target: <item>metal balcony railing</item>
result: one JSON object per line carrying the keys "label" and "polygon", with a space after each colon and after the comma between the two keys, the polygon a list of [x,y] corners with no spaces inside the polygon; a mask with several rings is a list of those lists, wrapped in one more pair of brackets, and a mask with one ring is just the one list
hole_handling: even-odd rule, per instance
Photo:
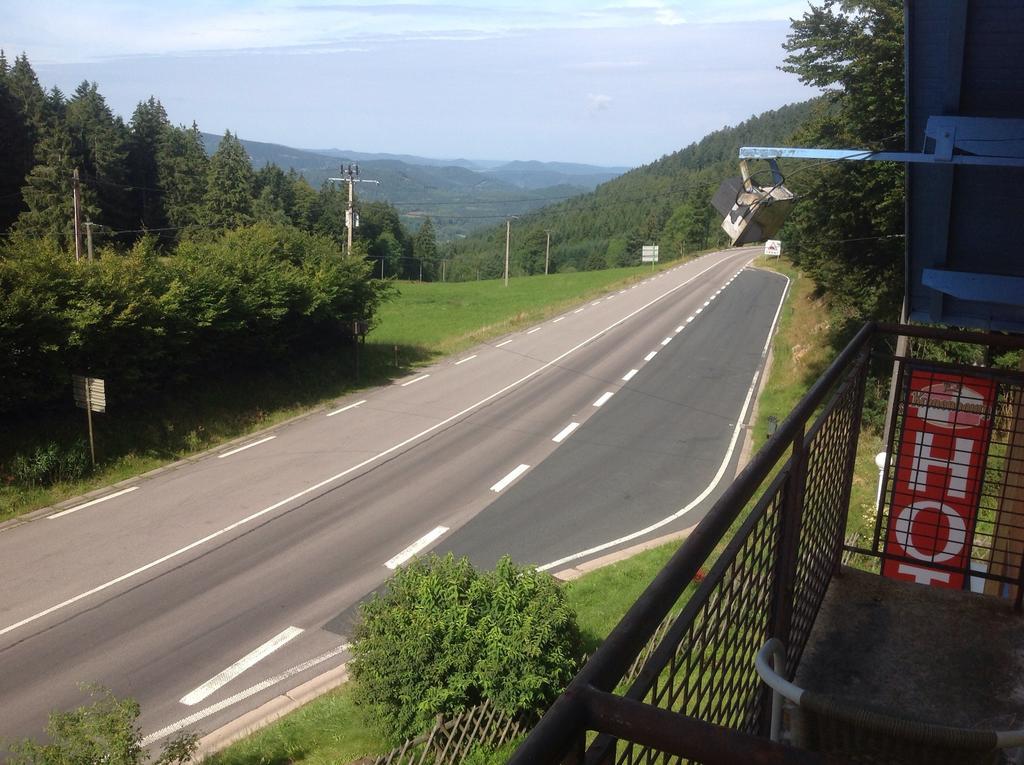
{"label": "metal balcony railing", "polygon": [[[771,695],[755,671],[755,656],[769,637],[779,638],[786,647],[785,677],[794,676],[824,597],[844,553],[844,542],[869,366],[891,354],[883,340],[909,335],[917,345],[953,340],[999,351],[1024,347],[1021,340],[994,334],[966,333],[905,326],[868,324],[856,335],[707,514],[513,756],[514,765],[568,763],[631,765],[643,763],[824,763],[842,761],[769,741]],[[955,565],[936,556],[937,566],[964,577],[964,584],[1014,598],[1020,606],[1023,580],[1024,519],[995,512],[1009,491],[1024,487],[1024,437],[1021,412],[1024,373],[921,361],[909,357],[896,359],[899,387],[909,384],[912,370],[932,370],[943,379],[959,374],[990,381],[992,436],[985,461],[978,520],[964,535],[970,552]],[[900,457],[887,460],[887,478],[871,543],[845,551],[881,570],[884,561],[921,563],[886,548],[891,480]],[[890,455],[899,443],[907,414],[903,403],[896,407]],[[690,599],[682,603],[683,593],[701,569],[708,572]],[[644,667],[630,684],[624,680],[638,659]],[[947,455],[946,469],[956,472],[955,455]]]}

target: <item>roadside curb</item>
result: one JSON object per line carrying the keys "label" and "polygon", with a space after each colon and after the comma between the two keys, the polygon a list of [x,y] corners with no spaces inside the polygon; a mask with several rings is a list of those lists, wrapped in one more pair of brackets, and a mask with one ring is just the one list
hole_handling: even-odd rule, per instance
{"label": "roadside curb", "polygon": [[196,752],[191,762],[200,763],[207,757],[254,733],[287,714],[346,682],[349,678],[346,662],[325,672],[268,701],[259,707],[244,714],[201,738]]}

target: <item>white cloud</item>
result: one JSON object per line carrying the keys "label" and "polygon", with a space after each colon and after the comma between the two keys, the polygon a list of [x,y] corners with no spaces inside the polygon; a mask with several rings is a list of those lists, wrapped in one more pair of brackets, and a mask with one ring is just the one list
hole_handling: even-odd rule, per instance
{"label": "white cloud", "polygon": [[588,94],[587,98],[589,111],[593,113],[609,110],[613,101],[611,96],[604,94]]}

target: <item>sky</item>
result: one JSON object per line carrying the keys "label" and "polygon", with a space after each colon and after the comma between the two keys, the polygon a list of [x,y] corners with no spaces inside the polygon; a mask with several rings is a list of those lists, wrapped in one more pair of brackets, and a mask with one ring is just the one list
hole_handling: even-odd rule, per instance
{"label": "sky", "polygon": [[816,95],[793,75],[779,71],[790,20],[807,11],[807,1],[719,0],[536,0],[348,2],[325,0],[3,0],[0,10],[0,45],[9,60],[24,51],[45,88],[57,86],[68,96],[82,80],[95,81],[113,111],[128,120],[137,103],[153,95],[163,103],[172,122],[220,134],[228,129],[246,139],[306,148],[413,154],[438,158],[559,161],[631,167],[656,160],[716,130],[761,112]]}

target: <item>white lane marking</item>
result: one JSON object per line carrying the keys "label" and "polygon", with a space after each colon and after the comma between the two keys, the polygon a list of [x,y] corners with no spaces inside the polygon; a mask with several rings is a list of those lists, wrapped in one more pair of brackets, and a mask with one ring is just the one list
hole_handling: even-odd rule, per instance
{"label": "white lane marking", "polygon": [[657,355],[658,351],[652,351],[645,356],[644,359],[645,363],[650,361]]}
{"label": "white lane marking", "polygon": [[695,312],[695,315],[700,314],[703,310],[703,306],[702,308],[698,308]]}
{"label": "white lane marking", "polygon": [[598,399],[594,401],[593,406],[596,407],[600,407],[605,403],[613,396],[614,392],[604,392]]}
{"label": "white lane marking", "polygon": [[675,328],[674,332],[678,334],[679,333],[684,329],[684,325],[680,325]]}
{"label": "white lane marking", "polygon": [[429,374],[424,374],[420,376],[401,384],[401,387],[407,387],[425,379],[431,375]]}
{"label": "white lane marking", "polygon": [[512,342],[512,338],[502,342],[495,345],[496,348],[501,347],[508,344]]}
{"label": "white lane marking", "polygon": [[673,338],[671,336],[664,338],[661,342],[661,346],[666,346],[671,342]]}
{"label": "white lane marking", "polygon": [[531,329],[526,332],[527,335],[540,331],[541,327],[536,327],[532,329]]}
{"label": "white lane marking", "polygon": [[686,319],[686,323],[689,323],[693,321],[695,317],[695,315],[692,315]]}
{"label": "white lane marking", "polygon": [[569,436],[570,434],[580,426],[580,423],[572,422],[564,428],[552,438],[552,442],[559,443]]}
{"label": "white lane marking", "polygon": [[197,704],[275,651],[282,647],[304,631],[300,628],[292,626],[286,629],[246,655],[180,699],[180,703],[190,706]]}
{"label": "white lane marking", "polygon": [[474,354],[470,356],[462,359],[454,364],[456,366],[463,364],[474,359],[478,357],[478,354]]}
{"label": "white lane marking", "polygon": [[637,373],[639,369],[632,369],[622,377],[622,380],[627,382],[631,380]]}
{"label": "white lane marking", "polygon": [[408,546],[384,564],[389,569],[394,570],[409,560],[415,555],[424,549],[449,530],[446,526],[438,526]]}
{"label": "white lane marking", "polygon": [[709,306],[710,302],[710,300],[708,300],[704,302],[703,307],[705,307]]}
{"label": "white lane marking", "polygon": [[552,323],[557,323],[564,320],[566,318],[564,315],[553,320],[552,319]]}
{"label": "white lane marking", "polygon": [[589,305],[594,306],[599,305],[601,301],[599,300],[595,300]]}
{"label": "white lane marking", "polygon": [[584,311],[585,309],[586,308],[582,308],[578,309],[573,312],[574,314],[578,314]]}
{"label": "white lane marking", "polygon": [[530,466],[525,464],[521,464],[514,469],[497,483],[490,487],[490,490],[496,493],[499,493],[529,469]]}
{"label": "white lane marking", "polygon": [[623,289],[619,291],[618,294],[624,294],[627,290],[628,289]]}
{"label": "white lane marking", "polygon": [[786,283],[756,369],[749,387],[724,458],[711,482],[696,498],[676,512],[646,527],[621,537],[559,559],[538,567],[541,572],[562,566],[569,562],[587,557],[646,535],[684,516],[708,497],[720,483],[727,470],[738,441],[764,365],[790,284],[789,278],[785,277]]}
{"label": "white lane marking", "polygon": [[346,643],[263,681],[247,689],[152,733],[145,737],[141,742],[142,746],[148,746],[165,737],[190,726],[210,716],[243,700],[328,660],[351,648],[351,643]]}
{"label": "white lane marking", "polygon": [[226,458],[227,457],[275,439],[277,436],[269,436],[264,438],[218,455],[218,459]]}
{"label": "white lane marking", "polygon": [[614,294],[610,294],[612,295],[608,295],[605,299],[606,301],[609,300],[610,300],[617,296]]}
{"label": "white lane marking", "polygon": [[140,487],[134,486],[90,501],[59,512],[48,516],[48,519],[56,519],[78,511],[126,494],[134,491]]}
{"label": "white lane marking", "polygon": [[347,405],[331,412],[325,416],[330,417],[357,407],[367,402],[367,400],[360,400],[360,401]]}
{"label": "white lane marking", "polygon": [[668,289],[539,367],[498,390],[414,435],[338,473],[309,486],[261,510],[255,512],[163,556],[14,623],[0,629],[1,636],[141,574],[256,520],[296,500],[320,489],[364,468],[394,453],[482,407],[550,368],[560,363],[566,358],[692,282],[715,267],[717,262],[700,271],[688,279]]}

